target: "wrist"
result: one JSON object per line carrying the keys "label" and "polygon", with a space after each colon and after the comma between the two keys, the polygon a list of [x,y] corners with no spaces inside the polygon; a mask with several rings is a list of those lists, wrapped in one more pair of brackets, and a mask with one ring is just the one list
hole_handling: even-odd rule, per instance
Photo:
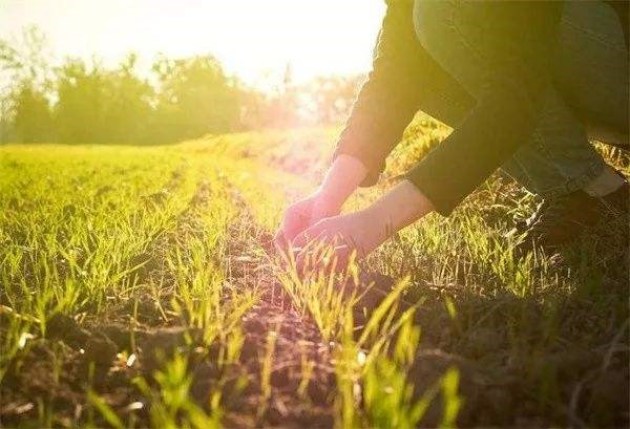
{"label": "wrist", "polygon": [[366,234],[370,233],[376,240],[378,245],[379,244],[385,241],[394,234],[397,230],[393,224],[391,215],[385,207],[375,204],[373,204],[355,213],[360,216],[361,223],[364,227]]}
{"label": "wrist", "polygon": [[352,193],[356,190],[367,174],[367,169],[358,159],[348,155],[343,154],[336,158],[328,171],[324,180],[319,188],[316,192],[318,196],[329,205],[339,210]]}
{"label": "wrist", "polygon": [[388,236],[416,221],[434,210],[432,204],[412,182],[405,180],[388,193],[366,209],[369,216],[378,219],[378,225],[384,232]]}
{"label": "wrist", "polygon": [[343,205],[345,201],[339,194],[327,189],[321,187],[315,191],[314,197],[317,202],[316,203],[317,207],[319,208],[320,214],[326,217],[338,214],[340,212]]}

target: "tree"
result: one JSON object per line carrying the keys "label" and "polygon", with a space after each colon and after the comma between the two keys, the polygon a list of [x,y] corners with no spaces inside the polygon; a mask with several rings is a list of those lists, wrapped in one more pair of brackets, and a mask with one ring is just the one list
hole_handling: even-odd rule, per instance
{"label": "tree", "polygon": [[9,138],[25,142],[38,142],[52,139],[54,135],[50,113],[50,94],[52,78],[52,71],[50,65],[50,56],[45,35],[36,27],[32,26],[24,29],[18,38],[10,42],[6,40],[0,40],[0,98],[2,98],[0,125],[0,139],[6,142]]}
{"label": "tree", "polygon": [[188,59],[174,60],[160,57],[153,66],[153,70],[158,76],[159,86],[155,128],[159,139],[168,141],[196,137],[209,133],[219,133],[231,130],[238,124],[240,115],[240,92],[236,81],[229,78],[218,61],[213,56],[198,56]]}
{"label": "tree", "polygon": [[57,132],[60,141],[68,143],[104,143],[108,141],[107,135],[110,129],[106,122],[106,106],[110,83],[107,79],[107,74],[98,63],[88,66],[84,61],[77,59],[69,59],[57,70],[57,102],[54,113]]}
{"label": "tree", "polygon": [[0,39],[0,141],[16,141],[29,142],[58,141],[68,143],[108,143],[151,144],[175,142],[212,133],[222,133],[244,128],[250,129],[267,126],[288,127],[317,123],[338,123],[348,115],[362,77],[321,77],[300,86],[294,82],[291,66],[287,65],[285,72],[270,92],[246,86],[236,78],[227,75],[219,61],[210,55],[179,59],[158,58],[152,67],[153,76],[141,76],[137,68],[138,57],[131,53],[115,68],[105,68],[98,60],[67,59],[57,67],[53,67],[44,36],[36,27],[29,27],[18,38],[10,42]]}
{"label": "tree", "polygon": [[148,134],[154,111],[152,105],[154,97],[154,88],[144,79],[139,78],[136,70],[137,62],[137,55],[131,54],[120,64],[119,69],[106,75],[104,116],[104,120],[108,129],[106,138],[111,142],[124,143],[139,143],[148,141]]}
{"label": "tree", "polygon": [[53,126],[51,112],[48,100],[41,91],[34,89],[29,83],[24,83],[21,89],[16,92],[14,103],[14,130],[17,141],[25,143],[34,143],[50,141],[53,137]]}

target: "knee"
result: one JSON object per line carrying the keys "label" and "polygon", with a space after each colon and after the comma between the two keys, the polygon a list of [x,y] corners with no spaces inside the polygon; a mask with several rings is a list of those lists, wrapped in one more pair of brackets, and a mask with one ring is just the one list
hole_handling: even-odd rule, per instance
{"label": "knee", "polygon": [[456,3],[446,0],[414,0],[413,21],[416,37],[423,47],[433,58],[441,63],[447,62],[451,55],[452,51],[457,50],[458,35],[453,21],[456,14]]}
{"label": "knee", "polygon": [[424,17],[422,14],[423,10],[423,6],[420,4],[421,0],[414,1],[413,14],[413,23],[416,36],[417,40],[426,48],[426,44],[424,28]]}

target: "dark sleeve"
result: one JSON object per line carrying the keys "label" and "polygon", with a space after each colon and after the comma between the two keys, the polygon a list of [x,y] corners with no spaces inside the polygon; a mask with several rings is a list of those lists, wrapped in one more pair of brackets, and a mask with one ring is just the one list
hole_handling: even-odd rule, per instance
{"label": "dark sleeve", "polygon": [[405,129],[413,118],[419,107],[417,89],[420,84],[419,62],[424,54],[416,38],[412,16],[413,0],[397,0],[389,2],[376,47],[372,70],[359,93],[351,114],[337,144],[335,155],[346,154],[359,159],[368,168],[368,175],[360,186],[370,186],[375,184],[384,167],[385,158],[400,140]]}
{"label": "dark sleeve", "polygon": [[423,159],[407,176],[433,204],[439,213],[447,215],[512,155],[530,137],[536,125],[551,83],[551,63],[562,2],[508,2],[504,3],[495,25],[485,26],[486,34],[492,42],[484,60],[490,73],[485,77],[485,90],[475,106],[464,120],[449,137]]}

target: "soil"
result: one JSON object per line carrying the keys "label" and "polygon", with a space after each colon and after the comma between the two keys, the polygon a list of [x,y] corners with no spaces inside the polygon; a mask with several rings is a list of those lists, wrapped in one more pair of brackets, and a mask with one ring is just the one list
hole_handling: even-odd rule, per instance
{"label": "soil", "polygon": [[[334,423],[334,403],[335,379],[331,361],[332,345],[323,341],[316,326],[308,315],[299,313],[279,285],[270,282],[261,286],[263,293],[259,302],[243,317],[242,325],[245,336],[239,363],[220,369],[216,363],[219,347],[201,348],[200,332],[176,326],[161,326],[156,323],[161,317],[151,297],[140,298],[119,307],[106,324],[93,319],[80,322],[69,316],[57,315],[48,322],[46,338],[27,342],[27,353],[11,367],[2,384],[2,427],[14,427],[37,417],[38,405],[33,398],[45,398],[54,408],[58,426],[72,426],[87,418],[86,390],[93,389],[122,417],[134,411],[138,427],[148,424],[147,404],[131,382],[134,377],[142,376],[149,380],[165,358],[175,353],[186,354],[193,381],[190,393],[202,407],[217,387],[223,391],[224,423],[227,427],[331,427]],[[503,341],[492,331],[482,329],[465,339],[468,356],[479,355],[479,360],[471,360],[439,349],[443,337],[455,334],[448,330],[442,335],[428,335],[409,374],[419,397],[451,367],[458,368],[460,375],[460,392],[466,398],[458,419],[460,426],[511,424],[517,411],[524,414],[516,420],[525,425],[543,424],[526,414],[527,402],[535,402],[523,390],[523,381],[515,378],[520,362],[507,362],[485,366],[482,357],[497,353]],[[573,380],[581,373],[581,380],[568,395],[573,395],[576,410],[587,409],[601,420],[616,426],[624,416],[609,414],[612,402],[622,411],[628,396],[628,351],[622,347],[598,350],[567,350],[546,356],[544,364],[557,369],[559,377]],[[386,276],[374,275],[363,280],[377,284],[357,305],[357,318],[373,309],[394,283]],[[268,345],[271,331],[275,336],[274,358],[270,376],[271,394],[266,396],[260,383],[261,363]],[[260,263],[256,257],[241,257],[234,261],[234,272],[239,272],[245,283]],[[437,309],[429,306],[417,315],[421,324],[448,326],[447,318]],[[439,424],[443,405],[439,396],[430,406],[423,424],[430,427]],[[302,396],[298,394],[302,380],[304,357],[315,364]],[[136,360],[129,366],[121,356],[127,356],[135,349]],[[133,324],[125,323],[132,307],[137,316]],[[133,403],[143,403],[141,410],[133,410]],[[220,386],[219,379],[229,380]]]}
{"label": "soil", "polygon": [[[43,398],[54,408],[55,426],[73,427],[88,420],[90,407],[86,400],[88,390],[96,391],[123,419],[134,412],[137,427],[147,427],[149,405],[131,381],[140,375],[150,381],[166,357],[177,353],[187,357],[189,370],[194,377],[190,392],[199,405],[207,409],[211,393],[220,388],[223,393],[224,423],[226,427],[332,427],[334,422],[335,377],[331,361],[334,345],[324,341],[310,316],[297,311],[280,285],[271,281],[274,277],[257,252],[244,243],[233,243],[229,252],[234,283],[247,289],[255,280],[262,293],[259,301],[242,319],[244,342],[238,363],[220,367],[217,363],[220,344],[203,348],[200,332],[183,328],[165,314],[169,294],[157,298],[147,293],[113,306],[105,317],[93,318],[58,314],[48,321],[45,337],[28,340],[23,354],[11,364],[1,386],[0,427],[14,427],[39,418],[43,405],[35,398]],[[461,339],[438,298],[442,291],[434,291],[434,304],[422,306],[416,315],[423,330],[422,346],[408,375],[415,385],[415,393],[418,398],[450,368],[458,368],[460,375],[460,391],[465,398],[458,420],[460,426],[518,425],[535,427],[549,423],[537,420],[535,409],[540,406],[540,398],[532,398],[527,391],[527,381],[519,378],[523,367],[533,365],[502,353],[509,340],[498,330],[482,328]],[[571,399],[557,420],[580,426],[586,413],[612,426],[627,425],[628,365],[629,356],[624,329],[616,340],[596,350],[566,349],[539,357],[540,371],[552,371],[564,382],[561,394]],[[359,329],[365,318],[379,303],[395,283],[389,277],[376,273],[363,277],[362,285],[375,284],[356,306],[355,318]],[[142,281],[162,269],[158,251],[140,255],[130,263],[144,266],[136,274]],[[502,300],[515,299],[509,296],[494,297],[491,304],[461,292],[457,304],[479,307],[483,311],[490,305],[496,309],[497,323],[501,323],[500,311]],[[274,356],[270,376],[271,393],[267,394],[260,382],[261,366],[270,340],[274,341]],[[431,405],[423,424],[430,427],[439,424],[443,405],[439,396]],[[303,361],[314,362],[309,381],[303,384]],[[206,188],[202,185],[192,204],[202,204],[208,197]],[[260,242],[269,243],[271,238],[252,230]],[[415,303],[413,297],[406,297],[400,311]],[[535,319],[540,308],[523,308]],[[96,424],[105,425],[100,416],[95,414]],[[190,222],[190,217],[184,212],[182,222]],[[153,200],[161,201],[162,196],[149,196]],[[453,354],[456,348],[462,355]]]}

